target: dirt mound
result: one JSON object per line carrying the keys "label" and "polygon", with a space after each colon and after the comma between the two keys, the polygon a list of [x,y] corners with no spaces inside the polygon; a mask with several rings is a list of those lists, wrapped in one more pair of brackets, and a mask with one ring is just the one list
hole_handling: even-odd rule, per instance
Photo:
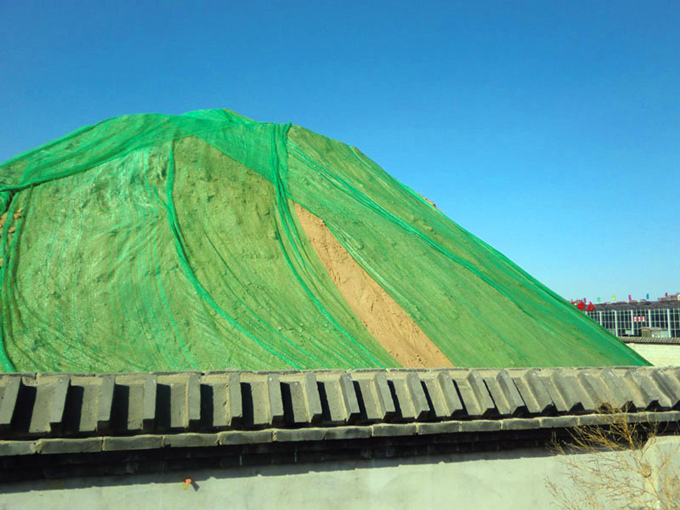
{"label": "dirt mound", "polygon": [[220,108],[177,115],[148,114],[117,117],[80,130],[0,164],[0,214],[7,214],[0,238],[0,370],[27,372],[127,372],[134,371],[359,369],[444,366],[477,367],[634,366],[648,363],[591,319],[403,185],[357,149],[298,126],[255,121]]}

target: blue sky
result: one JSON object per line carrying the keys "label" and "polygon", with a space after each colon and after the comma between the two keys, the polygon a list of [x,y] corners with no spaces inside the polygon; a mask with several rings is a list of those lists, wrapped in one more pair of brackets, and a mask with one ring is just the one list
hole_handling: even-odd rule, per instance
{"label": "blue sky", "polygon": [[196,109],[225,107],[260,121],[292,122],[356,146],[394,176],[434,201],[450,218],[486,241],[566,298],[627,299],[680,291],[680,3],[676,1],[399,2],[184,2],[68,1],[53,2],[0,2],[0,162],[82,126],[117,115],[147,112],[180,113]]}

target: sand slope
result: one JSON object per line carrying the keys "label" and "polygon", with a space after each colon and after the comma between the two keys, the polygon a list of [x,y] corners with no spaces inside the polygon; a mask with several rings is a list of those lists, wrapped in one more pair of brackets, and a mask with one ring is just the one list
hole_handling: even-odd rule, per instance
{"label": "sand slope", "polygon": [[311,243],[331,278],[352,309],[378,342],[405,367],[413,368],[428,367],[453,367],[451,362],[404,311],[366,272],[346,251],[333,235],[322,220],[296,203],[295,208],[298,219]]}

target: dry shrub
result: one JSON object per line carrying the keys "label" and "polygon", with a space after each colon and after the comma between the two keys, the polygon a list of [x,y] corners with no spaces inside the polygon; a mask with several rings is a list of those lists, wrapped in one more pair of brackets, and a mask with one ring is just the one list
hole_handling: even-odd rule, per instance
{"label": "dry shrub", "polygon": [[639,421],[640,415],[607,406],[601,410],[597,425],[581,426],[574,429],[568,439],[553,439],[553,448],[565,464],[568,479],[572,484],[556,483],[552,480],[546,481],[558,508],[578,510],[591,509],[643,509],[668,510],[680,508],[680,460],[677,443],[666,441],[665,430],[661,431],[658,424],[647,421]]}

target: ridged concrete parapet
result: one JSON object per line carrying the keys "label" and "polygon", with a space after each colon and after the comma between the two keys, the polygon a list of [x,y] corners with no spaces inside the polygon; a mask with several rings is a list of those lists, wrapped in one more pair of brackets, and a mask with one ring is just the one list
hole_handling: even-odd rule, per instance
{"label": "ridged concrete parapet", "polygon": [[[607,368],[371,370],[344,371],[326,370],[294,372],[203,372],[110,374],[0,374],[0,468],[8,480],[15,476],[43,476],[50,456],[63,464],[56,476],[65,476],[67,466],[91,462],[100,466],[123,462],[126,470],[149,459],[107,458],[117,452],[147,452],[157,462],[165,458],[162,452],[194,450],[204,457],[219,456],[221,463],[242,462],[245,453],[294,453],[291,461],[298,461],[298,451],[314,452],[312,460],[324,459],[323,450],[364,452],[376,445],[390,452],[403,445],[409,455],[433,451],[434,445],[494,441],[502,446],[513,442],[545,440],[547,431],[562,430],[586,424],[606,424],[610,415],[599,413],[604,407],[623,410],[628,421],[649,421],[677,428],[680,417],[680,367]],[[26,456],[45,459],[43,467],[34,461],[28,471],[16,470]],[[86,455],[77,462],[65,458]],[[99,461],[90,454],[104,455]],[[183,459],[196,454],[182,453]]]}
{"label": "ridged concrete parapet", "polygon": [[634,412],[674,410],[680,405],[680,368],[643,368],[490,369],[314,371],[292,372],[205,372],[110,374],[4,374],[0,376],[0,434],[2,438],[72,437],[235,430],[287,429],[313,426],[331,428],[336,426],[488,419],[502,420],[513,417],[540,417],[591,414],[605,405]]}

